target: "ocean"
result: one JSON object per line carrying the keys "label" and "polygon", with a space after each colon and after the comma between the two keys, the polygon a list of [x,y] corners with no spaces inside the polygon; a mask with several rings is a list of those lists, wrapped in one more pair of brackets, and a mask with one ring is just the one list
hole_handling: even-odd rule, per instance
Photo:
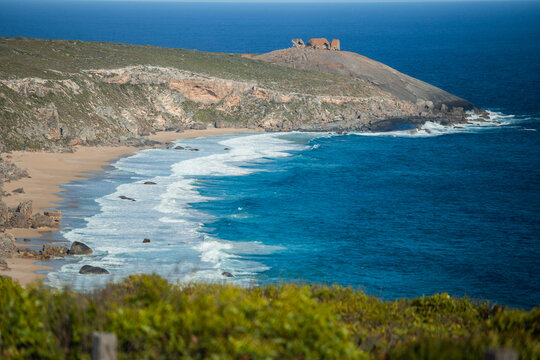
{"label": "ocean", "polygon": [[[60,236],[70,241],[80,240],[94,247],[97,256],[64,261],[48,276],[50,285],[88,289],[132,273],[156,272],[174,281],[224,281],[251,286],[271,282],[292,281],[348,285],[384,299],[419,296],[442,292],[526,308],[540,304],[540,2],[521,2],[313,4],[241,4],[0,1],[0,36],[20,36],[120,42],[238,53],[259,53],[289,46],[292,38],[328,37],[341,39],[342,49],[357,52],[440,87],[492,112],[493,122],[452,129],[428,123],[422,130],[341,135],[320,133],[246,134],[183,140],[177,144],[197,148],[198,152],[163,149],[144,150],[115,162],[91,178],[68,183],[59,207],[65,214]],[[111,277],[89,277],[76,274],[82,263],[103,266],[111,271]],[[119,199],[121,195],[132,197],[136,202]],[[222,276],[224,271],[233,273],[233,279]]]}

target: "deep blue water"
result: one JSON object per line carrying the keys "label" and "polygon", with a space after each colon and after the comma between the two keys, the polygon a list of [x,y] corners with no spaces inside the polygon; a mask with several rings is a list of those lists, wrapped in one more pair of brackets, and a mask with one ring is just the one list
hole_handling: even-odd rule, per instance
{"label": "deep blue water", "polygon": [[[181,280],[218,278],[223,270],[232,271],[238,276],[231,281],[260,282],[292,279],[313,282],[340,282],[385,298],[420,295],[443,291],[525,307],[540,304],[540,186],[540,2],[317,4],[223,4],[0,1],[0,35],[108,41],[242,53],[258,53],[289,46],[291,38],[327,37],[341,39],[343,49],[361,53],[499,113],[500,126],[453,131],[446,129],[427,134],[396,133],[392,136],[350,136],[265,135],[259,138],[237,137],[183,141],[202,150],[198,153],[163,150],[146,151],[121,161],[99,177],[70,184],[63,207],[66,219],[62,232],[67,239],[84,239],[98,249],[99,257],[91,260],[110,268],[115,276],[152,270]],[[75,282],[77,264],[68,264],[50,278],[52,282]],[[137,203],[119,202],[118,194],[137,197]],[[150,189],[141,183],[154,177],[160,185]],[[141,236],[152,238],[151,248],[138,243]],[[223,142],[234,150],[225,152]]]}

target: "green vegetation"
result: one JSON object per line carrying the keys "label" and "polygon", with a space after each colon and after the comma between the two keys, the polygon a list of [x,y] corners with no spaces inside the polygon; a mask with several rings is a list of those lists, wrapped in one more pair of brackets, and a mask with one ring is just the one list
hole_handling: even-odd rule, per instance
{"label": "green vegetation", "polygon": [[117,43],[72,41],[73,40],[51,40],[0,38],[0,79],[10,79],[32,77],[47,79],[64,79],[69,75],[80,74],[82,70],[95,69],[110,69],[138,65],[150,65],[174,68],[226,79],[241,81],[253,81],[266,88],[271,89],[317,95],[319,94],[332,95],[365,96],[372,93],[363,81],[350,77],[320,72],[293,69],[250,59],[239,54],[216,53],[150,46],[140,46]]}
{"label": "green vegetation", "polygon": [[25,290],[7,278],[0,278],[0,358],[7,359],[37,358],[42,359],[89,359],[92,331],[106,331],[118,334],[119,359],[273,359],[481,359],[486,347],[510,347],[519,351],[521,359],[538,359],[540,355],[540,307],[529,311],[491,306],[487,303],[475,303],[465,299],[455,299],[445,294],[422,298],[384,302],[349,288],[290,284],[245,288],[228,285],[206,284],[173,285],[155,275],[137,275],[89,294],[54,290],[39,286]]}

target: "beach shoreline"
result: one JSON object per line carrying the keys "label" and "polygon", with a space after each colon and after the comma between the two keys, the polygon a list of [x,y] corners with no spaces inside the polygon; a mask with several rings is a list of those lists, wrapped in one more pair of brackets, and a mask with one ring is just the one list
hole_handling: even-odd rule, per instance
{"label": "beach shoreline", "polygon": [[[92,177],[91,172],[103,171],[105,167],[117,159],[151,147],[119,146],[100,146],[96,147],[76,146],[74,152],[66,153],[58,153],[42,151],[36,152],[20,151],[12,152],[9,160],[19,167],[28,171],[29,177],[24,178],[4,183],[4,190],[12,195],[2,199],[10,208],[18,205],[21,201],[32,200],[34,213],[41,212],[47,209],[54,209],[62,198],[58,193],[63,190],[62,185],[78,179]],[[11,270],[0,270],[0,276],[8,276],[25,286],[38,280],[46,278],[46,275],[37,273],[37,271],[50,270],[54,268],[45,265],[39,264],[37,260],[20,258],[10,258],[5,260]],[[149,136],[149,139],[159,143],[154,147],[161,147],[169,142],[184,139],[242,133],[260,132],[258,129],[236,128],[211,128],[204,130],[186,130],[180,133],[173,131],[163,131]],[[43,229],[13,228],[6,231],[13,234],[16,239],[41,237],[55,229]],[[14,193],[13,189],[23,188],[25,193]]]}

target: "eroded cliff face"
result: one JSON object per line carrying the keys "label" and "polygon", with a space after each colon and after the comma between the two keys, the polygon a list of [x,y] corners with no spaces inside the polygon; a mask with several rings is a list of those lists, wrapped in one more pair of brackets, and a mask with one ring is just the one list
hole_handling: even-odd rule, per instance
{"label": "eroded cliff face", "polygon": [[415,103],[398,98],[385,91],[372,87],[362,96],[319,95],[282,91],[266,88],[253,81],[242,81],[220,78],[169,67],[140,65],[111,69],[91,69],[76,73],[63,73],[58,75],[66,78],[50,80],[31,78],[0,80],[0,111],[3,119],[2,128],[11,136],[0,138],[2,149],[70,146],[80,144],[136,144],[145,142],[144,136],[154,131],[219,126],[260,128],[272,131],[305,130],[371,130],[386,126],[395,119],[416,123],[432,120],[443,122],[461,122],[466,118],[462,108],[454,108],[453,113],[445,109],[436,109],[431,101],[419,101]]}

